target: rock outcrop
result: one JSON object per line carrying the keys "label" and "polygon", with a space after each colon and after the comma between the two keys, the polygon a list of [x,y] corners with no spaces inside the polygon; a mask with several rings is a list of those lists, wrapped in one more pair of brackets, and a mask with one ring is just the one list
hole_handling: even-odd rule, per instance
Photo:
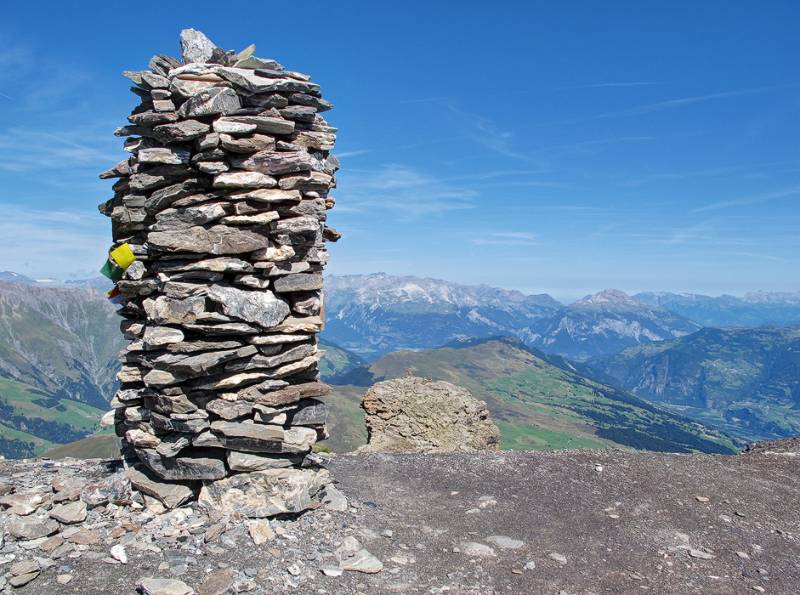
{"label": "rock outcrop", "polygon": [[362,450],[369,452],[445,452],[467,450],[498,450],[500,442],[499,430],[492,420],[485,403],[476,399],[465,389],[444,381],[432,381],[415,377],[405,377],[375,384],[363,397],[362,406],[365,412],[368,435],[368,443]]}
{"label": "rock outcrop", "polygon": [[[146,71],[125,73],[141,103],[129,117],[130,125],[118,130],[132,156],[102,174],[101,178],[117,178],[114,197],[99,207],[112,221],[114,247],[103,273],[117,281],[123,334],[132,341],[122,354],[121,386],[114,400],[116,432],[143,472],[135,487],[167,504],[199,492],[201,481],[207,494],[221,497],[210,482],[243,483],[230,478],[239,472],[255,472],[254,486],[274,476],[297,492],[290,509],[307,506],[322,477],[307,456],[317,439],[326,438],[324,402],[319,400],[330,388],[319,382],[317,336],[322,327],[322,271],[328,259],[324,242],[337,240],[340,234],[325,224],[339,162],[331,155],[336,131],[319,114],[331,108],[309,76],[286,69],[274,60],[253,57],[253,46],[239,53],[222,51],[203,34],[191,29],[181,32],[182,63],[170,56],[155,55]],[[262,509],[284,512],[281,503]]]}

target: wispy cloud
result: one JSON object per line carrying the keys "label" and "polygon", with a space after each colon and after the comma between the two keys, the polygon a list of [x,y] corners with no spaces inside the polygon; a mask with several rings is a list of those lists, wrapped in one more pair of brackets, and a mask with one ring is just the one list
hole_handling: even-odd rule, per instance
{"label": "wispy cloud", "polygon": [[550,171],[543,169],[499,169],[493,170],[482,171],[454,176],[448,176],[439,178],[442,182],[465,181],[475,182],[486,181],[490,181],[497,182],[499,178],[502,184],[506,184],[515,183],[532,185],[553,186],[560,185],[559,183],[546,181],[539,179],[531,180],[531,176],[538,178]]}
{"label": "wispy cloud", "polygon": [[[63,169],[73,170],[77,167],[91,167],[101,171],[120,160],[119,148],[112,147],[119,141],[109,134],[93,136],[85,130],[66,130],[54,132],[23,128],[12,128],[0,134],[0,170],[14,172],[37,171],[51,171]],[[74,139],[81,139],[80,143]]]}
{"label": "wispy cloud", "polygon": [[766,254],[757,253],[749,252],[731,252],[727,254],[731,255],[730,256],[769,261],[771,262],[786,263],[790,262],[788,259],[772,255]]}
{"label": "wispy cloud", "polygon": [[607,82],[564,87],[567,89],[582,89],[605,88],[632,87],[652,86],[661,84],[660,83],[651,81],[633,81],[631,82]]}
{"label": "wispy cloud", "polygon": [[774,85],[713,93],[672,99],[643,105],[618,113],[646,113],[685,106],[719,99],[723,99],[748,95],[759,94],[787,88],[795,85]]}
{"label": "wispy cloud", "polygon": [[737,97],[767,93],[792,88],[797,88],[800,84],[785,84],[724,91],[720,92],[674,98],[640,105],[629,108],[575,118],[560,120],[539,124],[539,126],[546,126],[583,123],[597,120],[648,114],[668,110],[680,108],[696,104]]}
{"label": "wispy cloud", "polygon": [[409,150],[432,145],[449,143],[463,140],[463,136],[451,136],[447,137],[432,139],[427,139],[423,141],[401,145],[400,145],[391,148],[394,150]]}
{"label": "wispy cloud", "polygon": [[683,227],[671,231],[667,236],[657,240],[662,243],[670,245],[679,245],[697,243],[707,243],[711,239],[715,229],[715,225],[710,222],[703,222],[691,226]]}
{"label": "wispy cloud", "polygon": [[490,119],[484,116],[467,112],[458,108],[452,103],[444,103],[445,106],[465,136],[474,142],[488,150],[510,158],[522,161],[529,161],[530,157],[514,147],[512,132],[502,129]]}
{"label": "wispy cloud", "polygon": [[693,209],[689,212],[696,213],[723,210],[737,207],[753,205],[780,199],[798,196],[800,195],[800,185],[796,185],[776,191],[712,203],[704,206]]}
{"label": "wispy cloud", "polygon": [[402,219],[408,220],[429,215],[436,215],[452,211],[475,208],[474,199],[477,195],[476,191],[461,184],[455,184],[404,165],[396,164],[388,164],[373,170],[359,170],[351,169],[341,175],[339,181],[340,194],[346,198],[342,209],[337,205],[337,213],[364,213],[379,210],[390,211]]}
{"label": "wispy cloud", "polygon": [[0,270],[11,270],[35,276],[52,276],[58,278],[67,278],[79,271],[95,270],[95,264],[101,264],[109,241],[108,222],[101,215],[67,210],[45,210],[22,208],[13,205],[0,203]]}
{"label": "wispy cloud", "polygon": [[655,140],[655,137],[649,136],[620,136],[614,137],[588,140],[536,148],[531,151],[531,155],[540,155],[549,159],[560,158],[568,156],[577,155],[593,154],[606,147],[619,144],[632,143],[636,143]]}
{"label": "wispy cloud", "polygon": [[38,51],[28,46],[7,44],[4,50],[0,50],[0,89],[7,98],[15,97],[14,109],[32,112],[45,110],[51,112],[62,107],[77,107],[76,94],[91,81],[91,77],[82,65],[65,62],[60,56]]}
{"label": "wispy cloud", "polygon": [[510,131],[501,129],[492,119],[485,116],[468,112],[456,106],[455,101],[447,97],[426,97],[406,100],[402,103],[433,103],[441,106],[454,121],[462,138],[466,137],[478,145],[495,153],[522,161],[530,161],[529,157],[515,148],[513,142],[513,135]]}
{"label": "wispy cloud", "polygon": [[448,97],[442,96],[432,96],[434,97],[418,98],[401,100],[397,103],[404,104],[431,103],[447,103],[452,101],[452,99]]}
{"label": "wispy cloud", "polygon": [[562,204],[558,205],[534,205],[532,208],[539,210],[572,212],[576,213],[581,212],[594,213],[608,210],[609,208],[590,205],[566,204]]}
{"label": "wispy cloud", "polygon": [[356,150],[340,152],[336,152],[335,155],[338,158],[348,158],[368,154],[372,152],[370,149],[364,149],[360,150]]}
{"label": "wispy cloud", "polygon": [[662,172],[649,173],[626,180],[622,184],[623,186],[634,187],[643,185],[652,182],[672,181],[706,177],[713,177],[727,175],[771,164],[741,164],[737,165],[709,168],[697,170]]}
{"label": "wispy cloud", "polygon": [[470,240],[473,245],[487,246],[529,246],[538,245],[537,237],[534,233],[526,232],[507,231],[503,232],[497,232],[485,233]]}

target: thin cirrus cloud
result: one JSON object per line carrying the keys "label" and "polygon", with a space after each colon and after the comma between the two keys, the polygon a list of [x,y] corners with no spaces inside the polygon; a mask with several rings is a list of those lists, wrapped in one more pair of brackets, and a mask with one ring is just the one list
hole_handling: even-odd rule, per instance
{"label": "thin cirrus cloud", "polygon": [[679,98],[657,102],[636,107],[626,111],[630,113],[645,113],[689,105],[712,100],[756,94],[774,91],[788,88],[796,85],[773,85],[736,90]]}
{"label": "thin cirrus cloud", "polygon": [[507,231],[505,232],[496,232],[486,233],[471,239],[472,245],[485,246],[529,246],[538,245],[539,243],[535,234],[528,232]]}
{"label": "thin cirrus cloud", "polygon": [[[433,97],[417,100],[410,100],[405,103],[433,103],[442,106],[461,132],[462,136],[437,139],[430,143],[448,142],[465,137],[483,148],[495,153],[518,161],[531,162],[541,157],[541,153],[546,153],[550,158],[559,157],[576,153],[595,151],[605,146],[621,143],[648,141],[654,140],[653,136],[621,136],[584,141],[540,148],[531,150],[518,147],[515,141],[513,133],[500,127],[491,119],[485,116],[468,112],[458,107],[452,99],[440,97]],[[650,83],[611,83],[607,85],[628,86],[650,84]],[[408,146],[415,147],[429,143],[419,143]]]}
{"label": "thin cirrus cloud", "polygon": [[474,200],[477,195],[477,191],[462,184],[449,183],[407,166],[396,164],[388,164],[373,170],[361,170],[351,169],[340,176],[339,183],[340,194],[346,195],[346,208],[337,207],[337,212],[344,215],[362,213],[369,213],[377,209],[391,211],[402,219],[406,220],[458,210],[475,208]]}
{"label": "thin cirrus cloud", "polygon": [[598,120],[649,114],[717,100],[773,92],[798,87],[798,84],[784,84],[755,87],[682,97],[644,104],[629,108],[580,117],[540,123],[539,127],[558,125],[583,123]]}
{"label": "thin cirrus cloud", "polygon": [[339,179],[339,192],[344,199],[336,207],[336,214],[366,214],[377,209],[393,211],[406,220],[423,216],[476,208],[475,199],[480,194],[479,189],[489,183],[494,189],[498,186],[524,186],[550,188],[558,188],[563,184],[540,178],[547,170],[536,169],[501,169],[481,171],[448,176],[431,176],[418,169],[403,164],[387,164],[373,169],[361,169],[349,168],[341,173]]}
{"label": "thin cirrus cloud", "polygon": [[480,115],[467,112],[457,108],[452,102],[448,101],[443,103],[449,114],[454,119],[465,136],[480,146],[503,156],[522,161],[530,161],[530,157],[516,148],[514,144],[513,134],[509,131],[501,129],[490,119]]}
{"label": "thin cirrus cloud", "polygon": [[712,203],[701,207],[696,208],[690,211],[692,213],[697,213],[729,209],[733,208],[753,205],[800,195],[800,184],[775,191],[756,195]]}
{"label": "thin cirrus cloud", "polygon": [[359,150],[355,150],[339,152],[336,152],[335,155],[338,159],[349,158],[364,155],[373,152],[369,149],[363,149]]}
{"label": "thin cirrus cloud", "polygon": [[565,89],[585,89],[608,88],[638,87],[659,85],[660,83],[652,81],[633,81],[629,82],[606,82],[565,87]]}
{"label": "thin cirrus cloud", "polygon": [[[48,171],[60,169],[71,170],[77,167],[92,167],[98,169],[105,168],[119,160],[119,155],[111,147],[107,149],[99,148],[110,143],[107,138],[88,138],[85,131],[80,132],[70,131],[51,132],[32,129],[12,128],[0,135],[0,170],[14,172],[41,171],[44,164]],[[76,138],[86,139],[94,143],[74,141]]]}
{"label": "thin cirrus cloud", "polygon": [[0,90],[5,98],[12,101],[11,109],[24,112],[36,112],[47,111],[50,116],[62,108],[74,113],[85,113],[87,102],[82,90],[91,82],[92,78],[82,65],[66,62],[59,57],[39,52],[33,48],[22,45],[13,46],[7,43],[0,53]]}
{"label": "thin cirrus cloud", "polygon": [[419,99],[409,99],[401,102],[405,104],[418,103],[432,103],[440,105],[444,108],[449,116],[455,120],[457,127],[462,134],[462,138],[466,137],[478,145],[495,153],[521,161],[531,161],[529,156],[515,148],[513,135],[510,131],[502,129],[490,119],[484,116],[467,112],[456,106],[454,101],[448,97],[424,97]]}
{"label": "thin cirrus cloud", "polygon": [[786,263],[790,262],[788,259],[772,255],[759,253],[747,252],[729,252],[728,255],[734,257],[751,259],[762,260],[779,263]]}

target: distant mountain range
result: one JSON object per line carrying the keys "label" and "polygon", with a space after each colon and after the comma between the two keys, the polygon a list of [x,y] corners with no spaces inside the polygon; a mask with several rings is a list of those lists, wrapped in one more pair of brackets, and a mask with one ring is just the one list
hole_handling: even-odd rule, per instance
{"label": "distant mountain range", "polygon": [[[762,363],[755,374],[752,362],[762,362],[764,349],[762,340],[738,341],[735,358],[720,367],[725,372],[718,382],[708,370],[717,370],[718,352],[733,340],[723,334],[716,344],[709,329],[701,330],[702,312],[734,324],[750,320],[762,321],[779,318],[789,325],[800,310],[800,298],[794,294],[756,294],[742,298],[652,294],[629,295],[610,289],[565,306],[546,294],[531,295],[483,286],[466,286],[437,280],[379,274],[328,278],[326,286],[326,329],[321,337],[326,356],[322,363],[322,375],[342,384],[344,418],[361,419],[357,401],[365,384],[380,376],[371,366],[399,358],[394,352],[405,350],[439,354],[438,347],[501,336],[513,336],[549,365],[620,388],[667,407],[745,437],[777,436],[798,433],[788,395],[795,395],[798,373],[791,368],[792,341],[786,340],[786,358]],[[114,308],[95,287],[105,288],[110,284],[104,278],[73,281],[38,280],[5,271],[0,278],[0,455],[27,456],[92,433],[113,392],[118,352],[123,343]],[[714,394],[724,384],[726,405],[716,399],[694,400],[678,395],[677,387],[686,386],[684,393]],[[662,370],[662,361],[669,361],[668,382],[661,387],[642,370]],[[363,440],[363,431],[351,423],[342,425],[348,442]],[[534,419],[527,413],[504,413],[504,423]],[[679,367],[673,351],[688,349],[692,354],[687,363]],[[602,436],[591,429],[592,440],[608,444]],[[451,372],[454,378],[468,380],[466,371]],[[656,355],[666,349],[669,357]]]}
{"label": "distant mountain range", "polygon": [[637,301],[655,307],[663,308],[689,319],[706,327],[746,327],[775,325],[783,326],[800,324],[800,292],[793,293],[779,292],[756,292],[746,294],[742,297],[726,295],[715,297],[688,293],[648,292],[633,295]]}
{"label": "distant mountain range", "polygon": [[325,336],[330,340],[366,358],[371,358],[402,349],[422,349],[441,346],[459,338],[482,337],[512,334],[523,337],[531,333],[530,327],[536,322],[552,315],[562,308],[562,304],[546,294],[528,296],[518,292],[482,286],[467,286],[434,279],[373,274],[369,275],[331,276],[326,279],[325,293],[326,323]]}
{"label": "distant mountain range", "polygon": [[615,353],[627,347],[686,336],[705,326],[747,326],[800,324],[800,293],[753,293],[741,298],[730,296],[711,297],[694,294],[642,293],[631,296],[618,290],[608,289],[566,305],[545,294],[525,295],[519,292],[480,286],[465,286],[440,280],[375,274],[328,277],[326,287],[326,338],[368,359],[403,349],[427,349],[466,337],[517,336],[527,345],[579,361]]}
{"label": "distant mountain range", "polygon": [[590,361],[588,365],[605,374],[608,379],[648,401],[672,406],[683,414],[728,430],[751,440],[800,435],[800,329],[779,328],[729,329],[708,328],[679,339],[629,348],[608,358]]}
{"label": "distant mountain range", "polygon": [[553,353],[580,360],[617,351],[631,345],[681,336],[698,330],[701,326],[663,308],[646,305],[619,291],[607,290],[565,306],[546,294],[530,295],[483,286],[465,286],[438,280],[376,274],[329,278],[326,287],[326,338],[368,359],[403,349],[426,349],[464,338],[509,335],[517,336],[528,345]]}
{"label": "distant mountain range", "polygon": [[[689,294],[645,292],[630,296],[618,290],[608,289],[566,305],[545,294],[526,295],[518,291],[458,284],[436,279],[395,276],[380,273],[368,275],[330,276],[326,279],[326,338],[367,359],[402,349],[423,349],[440,346],[462,338],[514,335],[529,345],[579,361],[615,353],[627,347],[685,336],[703,327],[748,327],[766,325],[800,325],[800,293],[758,292],[739,297],[724,295],[717,297]],[[54,287],[107,289],[110,284],[103,278],[57,281],[50,279],[35,280],[12,272],[0,272],[0,279],[41,287]]]}
{"label": "distant mountain range", "polygon": [[548,352],[564,356],[580,362],[599,355],[615,353],[629,346],[675,338],[692,333],[700,329],[700,325],[663,308],[648,306],[617,290],[605,290],[577,301],[561,309],[554,315],[534,325],[532,333],[526,337],[528,343]]}

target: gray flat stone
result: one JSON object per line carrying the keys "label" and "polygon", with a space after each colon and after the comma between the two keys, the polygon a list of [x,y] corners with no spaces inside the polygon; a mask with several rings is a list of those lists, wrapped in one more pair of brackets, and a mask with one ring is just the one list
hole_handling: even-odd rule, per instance
{"label": "gray flat stone", "polygon": [[205,116],[219,114],[227,114],[235,111],[241,108],[241,104],[239,96],[233,89],[226,87],[213,87],[201,90],[190,98],[179,108],[178,113],[180,117],[188,117]]}
{"label": "gray flat stone", "polygon": [[166,507],[170,509],[175,508],[195,497],[195,491],[190,483],[168,482],[160,481],[154,476],[137,467],[130,467],[126,472],[126,476],[130,481],[132,486],[141,492],[157,499]]}
{"label": "gray flat stone", "polygon": [[287,318],[290,312],[288,304],[269,291],[250,291],[218,285],[208,287],[208,297],[218,303],[224,313],[229,316],[248,322],[257,324],[266,329],[275,327]]}
{"label": "gray flat stone", "polygon": [[138,587],[144,595],[192,595],[195,591],[182,581],[176,579],[156,578],[144,578],[139,580]]}
{"label": "gray flat stone", "polygon": [[33,540],[52,535],[59,531],[59,524],[53,519],[18,518],[12,518],[6,527],[7,532],[18,539]]}
{"label": "gray flat stone", "polygon": [[202,63],[209,62],[214,54],[214,50],[218,48],[203,32],[190,28],[181,31],[180,36],[181,55],[184,63]]}
{"label": "gray flat stone", "polygon": [[79,500],[67,504],[57,505],[52,508],[49,513],[50,517],[64,524],[74,524],[83,522],[87,516],[87,506],[85,502]]}
{"label": "gray flat stone", "polygon": [[179,234],[171,232],[150,232],[147,237],[149,246],[169,252],[181,252],[202,253],[216,255],[244,254],[268,247],[269,243],[266,236],[246,230],[218,225],[208,229],[201,227],[193,227],[185,230]]}

